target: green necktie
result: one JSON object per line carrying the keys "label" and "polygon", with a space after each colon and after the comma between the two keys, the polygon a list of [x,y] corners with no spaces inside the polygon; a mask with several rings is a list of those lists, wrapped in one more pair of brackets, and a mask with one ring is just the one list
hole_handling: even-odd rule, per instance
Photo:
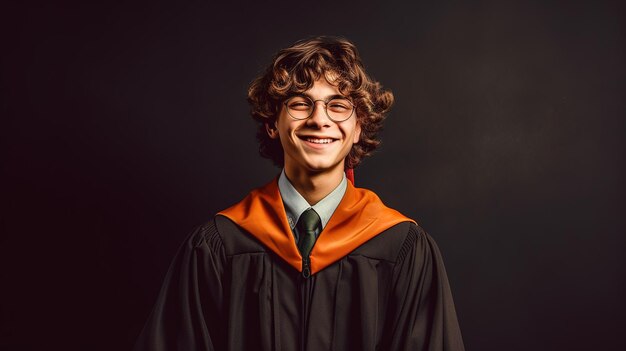
{"label": "green necktie", "polygon": [[299,231],[299,238],[298,247],[303,258],[308,257],[312,248],[313,248],[316,238],[315,232],[319,227],[321,223],[321,220],[318,214],[311,208],[302,213],[300,217],[296,226]]}

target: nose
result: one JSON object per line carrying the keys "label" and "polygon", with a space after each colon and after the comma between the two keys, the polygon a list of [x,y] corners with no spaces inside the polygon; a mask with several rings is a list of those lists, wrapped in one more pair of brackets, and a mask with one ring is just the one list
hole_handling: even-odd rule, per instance
{"label": "nose", "polygon": [[326,113],[325,108],[326,106],[324,100],[317,100],[313,102],[314,104],[313,108],[314,108],[312,115],[308,118],[307,123],[310,126],[320,128],[330,125],[331,121]]}

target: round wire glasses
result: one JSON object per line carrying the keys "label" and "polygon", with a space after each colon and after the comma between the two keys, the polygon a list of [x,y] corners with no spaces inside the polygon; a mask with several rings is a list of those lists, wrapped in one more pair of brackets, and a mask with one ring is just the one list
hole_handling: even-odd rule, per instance
{"label": "round wire glasses", "polygon": [[288,113],[293,119],[300,120],[304,120],[311,117],[316,107],[316,102],[321,101],[324,103],[324,110],[328,118],[334,122],[342,122],[350,118],[354,114],[355,107],[349,99],[339,95],[335,96],[331,96],[328,100],[314,100],[305,95],[297,95],[289,98],[284,103]]}

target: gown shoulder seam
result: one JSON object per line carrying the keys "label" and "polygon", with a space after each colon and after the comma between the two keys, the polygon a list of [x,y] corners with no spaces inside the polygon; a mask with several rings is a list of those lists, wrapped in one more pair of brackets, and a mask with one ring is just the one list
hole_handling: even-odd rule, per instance
{"label": "gown shoulder seam", "polygon": [[193,241],[193,247],[199,247],[204,243],[210,247],[212,251],[216,252],[220,250],[223,246],[223,242],[216,225],[214,219],[213,219],[198,227],[197,234]]}
{"label": "gown shoulder seam", "polygon": [[416,241],[423,235],[423,230],[415,224],[409,225],[409,227],[403,244],[399,252],[395,263],[398,264],[402,262],[412,249],[415,245]]}

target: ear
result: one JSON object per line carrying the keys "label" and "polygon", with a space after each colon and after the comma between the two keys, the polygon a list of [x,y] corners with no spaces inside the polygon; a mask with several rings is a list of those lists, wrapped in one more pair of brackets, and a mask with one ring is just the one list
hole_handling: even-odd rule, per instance
{"label": "ear", "polygon": [[355,127],[355,131],[353,139],[353,144],[355,144],[359,142],[360,141],[361,131],[361,127],[360,122],[357,121]]}
{"label": "ear", "polygon": [[265,125],[266,130],[270,138],[274,139],[278,138],[279,135],[278,130],[276,126],[276,122],[275,122],[271,125],[269,125],[271,124],[266,122]]}

